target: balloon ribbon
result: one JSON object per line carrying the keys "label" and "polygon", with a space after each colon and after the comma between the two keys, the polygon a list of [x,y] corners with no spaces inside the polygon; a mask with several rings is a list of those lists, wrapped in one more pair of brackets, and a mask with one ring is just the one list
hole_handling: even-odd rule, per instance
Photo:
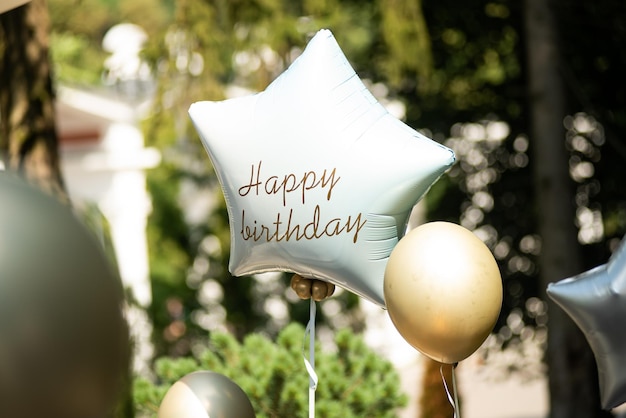
{"label": "balloon ribbon", "polygon": [[451,375],[452,379],[453,394],[452,396],[447,385],[443,371],[443,363],[440,367],[440,372],[445,390],[449,401],[453,409],[454,413],[453,418],[460,418],[460,410],[459,406],[457,388],[455,374],[455,370],[458,364],[456,363],[452,365]]}
{"label": "balloon ribbon", "polygon": [[[315,393],[318,382],[318,377],[315,371],[315,329],[316,307],[316,303],[311,296],[310,303],[310,318],[305,330],[303,346],[303,353],[304,363],[310,378],[309,381],[309,418],[315,418]],[[305,348],[307,333],[309,336],[309,359],[307,360],[305,353]]]}

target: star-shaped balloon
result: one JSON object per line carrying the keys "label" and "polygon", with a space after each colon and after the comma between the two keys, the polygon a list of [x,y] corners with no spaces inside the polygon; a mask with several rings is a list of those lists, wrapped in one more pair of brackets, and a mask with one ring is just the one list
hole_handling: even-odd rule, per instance
{"label": "star-shaped balloon", "polygon": [[405,231],[407,220],[414,205],[456,159],[451,150],[427,138],[394,117],[372,96],[349,63],[330,31],[321,29],[311,40],[304,51],[291,66],[261,93],[219,102],[196,102],[190,107],[189,114],[213,163],[223,190],[229,215],[231,237],[230,272],[236,276],[272,271],[294,272],[305,278],[315,278],[335,284],[384,307],[383,289],[384,269],[391,251]]}
{"label": "star-shaped balloon", "polygon": [[549,284],[547,290],[548,294],[572,319],[583,332],[592,349],[597,363],[602,408],[610,409],[626,402],[626,240],[623,240],[619,247],[606,264],[595,268],[577,276]]}

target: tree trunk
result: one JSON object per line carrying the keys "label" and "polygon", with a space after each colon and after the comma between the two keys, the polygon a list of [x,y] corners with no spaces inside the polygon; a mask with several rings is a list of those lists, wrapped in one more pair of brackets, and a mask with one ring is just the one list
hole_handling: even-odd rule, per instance
{"label": "tree trunk", "polygon": [[[553,282],[581,273],[583,269],[575,224],[574,189],[569,174],[568,154],[565,145],[565,130],[563,124],[565,113],[563,85],[559,69],[559,59],[557,36],[550,0],[525,0],[526,35],[529,82],[529,101],[532,125],[531,136],[535,190],[539,223],[539,231],[542,238],[542,251],[540,257],[540,283],[544,292],[549,282]],[[596,365],[591,351],[582,333],[563,311],[547,298],[549,308],[549,332],[546,359],[549,381],[551,418],[592,417],[612,416],[600,408]]]}
{"label": "tree trunk", "polygon": [[421,384],[422,392],[419,401],[419,414],[418,418],[448,418],[453,416],[455,411],[448,398],[441,373],[443,372],[446,384],[451,395],[453,395],[452,374],[452,365],[444,365],[429,358],[423,357],[424,368],[424,372]]}
{"label": "tree trunk", "polygon": [[55,126],[54,101],[49,55],[49,35],[50,25],[46,0],[32,0],[32,2],[0,15],[0,155],[6,168],[17,172],[27,180],[41,189],[67,202],[67,195],[64,189],[59,163],[58,142]]}

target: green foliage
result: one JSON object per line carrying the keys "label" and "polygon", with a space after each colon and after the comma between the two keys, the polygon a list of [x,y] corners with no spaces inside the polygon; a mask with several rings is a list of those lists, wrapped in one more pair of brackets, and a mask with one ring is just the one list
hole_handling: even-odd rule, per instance
{"label": "green foliage", "polygon": [[102,39],[107,31],[116,24],[127,22],[140,25],[150,36],[162,31],[168,20],[167,11],[163,3],[159,0],[134,0],[129,2],[106,0],[48,0],[48,6],[52,30],[50,48],[56,79],[65,83],[77,85],[96,86],[100,84],[103,65],[108,53],[102,49]]}
{"label": "green foliage", "polygon": [[71,33],[54,33],[51,38],[51,49],[52,61],[56,64],[55,69],[56,77],[60,80],[71,81],[72,83],[86,85],[95,85],[100,82],[100,74],[103,69],[102,65],[107,55],[99,48],[94,48],[89,39],[83,36]]}
{"label": "green foliage", "polygon": [[433,62],[430,35],[422,12],[421,1],[393,0],[383,0],[381,7],[382,20],[381,25],[381,33],[386,42],[388,49],[387,59],[382,63],[382,73],[386,74],[391,86],[397,88],[402,85],[407,72],[414,74],[416,78],[412,84],[416,83],[418,91],[427,91],[430,85],[428,81],[433,71]]}
{"label": "green foliage", "polygon": [[[228,272],[230,234],[226,207],[213,170],[187,115],[188,106],[194,101],[223,99],[226,87],[234,85],[253,90],[262,90],[286,67],[305,44],[307,36],[324,26],[344,28],[337,34],[350,50],[364,58],[372,41],[370,22],[375,9],[373,1],[367,4],[307,1],[303,2],[267,1],[208,2],[187,0],[176,3],[175,13],[167,30],[149,40],[144,56],[153,66],[158,85],[153,116],[146,123],[146,137],[150,144],[162,150],[165,164],[147,174],[154,207],[149,226],[153,296],[151,315],[154,319],[157,354],[186,355],[202,334],[200,326],[210,331],[227,328],[241,338],[250,332],[262,331],[274,336],[288,321],[272,319],[265,306],[266,299],[280,300],[293,320],[305,322],[308,312],[297,299],[289,299],[288,276],[263,284],[251,277],[233,278]],[[190,189],[213,203],[202,220],[191,220],[183,202],[194,193]],[[352,313],[358,305],[358,297],[345,292],[336,298],[349,323],[358,328],[359,316]],[[200,296],[205,288],[218,289],[219,297],[213,299]],[[203,63],[201,72],[195,71],[190,64],[195,59]],[[316,11],[310,18],[303,18],[303,12]],[[320,323],[327,319],[321,311]]]}
{"label": "green foliage", "polygon": [[[315,30],[330,27],[359,76],[387,86],[390,95],[406,105],[406,123],[455,149],[459,163],[426,194],[428,218],[457,221],[480,235],[496,255],[504,278],[505,303],[497,330],[500,347],[518,343],[529,336],[545,339],[546,310],[540,299],[537,258],[542,246],[536,225],[538,217],[532,182],[532,139],[528,136],[531,99],[527,87],[523,3],[506,0],[440,0],[436,2],[401,0],[262,0],[209,1],[199,0],[125,2],[117,0],[49,0],[53,27],[53,53],[61,77],[95,81],[100,75],[102,59],[97,53],[104,31],[122,19],[143,25],[151,36],[143,56],[152,64],[158,87],[153,116],[146,121],[146,141],[162,150],[165,164],[148,174],[154,209],[149,228],[153,290],[152,316],[158,353],[188,354],[195,341],[205,335],[197,317],[223,311],[222,325],[242,337],[250,332],[263,330],[273,335],[283,327],[269,316],[263,302],[271,297],[286,302],[291,319],[305,320],[307,308],[286,298],[288,278],[262,285],[253,278],[233,278],[228,274],[229,234],[226,209],[207,157],[186,114],[190,103],[199,100],[221,100],[232,86],[262,91],[297,56]],[[626,136],[626,84],[622,82],[625,57],[624,2],[616,0],[601,3],[555,1],[563,59],[561,63],[571,117],[564,121],[576,196],[575,206],[584,247],[584,264],[590,268],[605,262],[611,250],[626,231],[626,190],[623,186],[626,152],[622,138]],[[181,199],[182,185],[193,184],[199,194],[208,190],[215,203],[202,221],[190,222]],[[359,298],[346,292],[339,297],[342,315],[352,315]],[[220,288],[222,297],[208,303],[198,296],[207,285]],[[196,73],[183,64],[200,55],[203,69]],[[359,327],[356,315],[350,326]],[[509,322],[523,325],[512,330]],[[590,226],[585,219],[599,220]]]}
{"label": "green foliage", "polygon": [[[158,384],[154,384],[145,379],[137,379],[134,388],[136,410],[140,416],[155,417],[162,398],[171,385],[185,375],[197,370],[209,370],[223,374],[235,382],[246,392],[252,403],[258,418],[274,418],[300,415],[304,415],[308,407],[308,385],[309,378],[303,363],[304,329],[299,325],[293,324],[286,327],[278,336],[275,343],[260,334],[249,334],[241,344],[232,336],[224,333],[212,333],[207,349],[194,358],[160,358],[155,365],[155,372],[158,378]],[[316,370],[319,380],[316,396],[316,413],[327,418],[375,417],[388,418],[396,417],[396,410],[406,404],[406,396],[400,392],[398,374],[389,362],[380,358],[366,346],[363,341],[348,330],[342,330],[337,333],[335,338],[336,350],[322,352],[318,344],[316,355]]]}

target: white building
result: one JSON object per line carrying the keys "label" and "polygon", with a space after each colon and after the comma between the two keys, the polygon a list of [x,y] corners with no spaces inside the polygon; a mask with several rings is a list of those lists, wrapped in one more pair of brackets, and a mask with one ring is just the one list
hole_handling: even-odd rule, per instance
{"label": "white building", "polygon": [[[71,200],[75,202],[89,202],[97,206],[108,222],[121,277],[125,287],[131,291],[134,298],[141,307],[147,307],[151,302],[146,231],[147,219],[151,209],[150,198],[146,189],[145,170],[157,166],[160,161],[160,153],[155,149],[145,147],[139,123],[145,112],[145,106],[136,106],[102,93],[98,93],[60,86],[56,106],[62,170]],[[142,309],[131,309],[127,314],[138,349],[135,361],[137,371],[144,371],[145,365],[151,354],[150,337],[151,327]]]}

